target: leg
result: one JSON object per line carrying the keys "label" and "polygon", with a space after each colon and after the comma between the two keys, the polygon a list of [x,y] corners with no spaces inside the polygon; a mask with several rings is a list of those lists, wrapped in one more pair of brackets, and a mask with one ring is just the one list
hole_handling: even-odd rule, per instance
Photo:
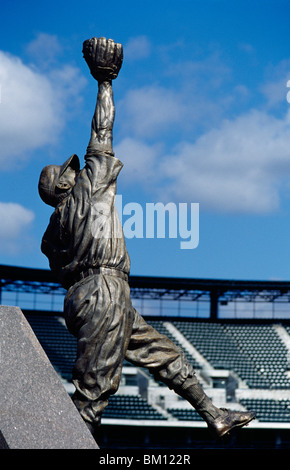
{"label": "leg", "polygon": [[[135,311],[134,321],[131,338],[126,355],[126,359],[138,366],[146,367],[153,374],[156,379],[165,383],[169,388],[174,390],[178,394],[187,399],[199,412],[204,409],[211,417],[216,418],[220,413],[218,409],[214,407],[197,380],[193,367],[188,362],[183,351],[172,342],[167,336],[163,335],[146,323],[144,319]],[[203,418],[207,418],[207,414],[203,413]]]}
{"label": "leg", "polygon": [[193,368],[188,362],[185,357],[184,352],[165,336],[160,334],[153,328],[134,310],[134,320],[131,338],[125,358],[137,366],[145,367],[159,380],[163,382],[170,388],[189,402],[206,422],[211,430],[218,436],[221,437],[235,427],[245,425],[255,417],[254,413],[250,412],[234,412],[227,410],[217,408],[205,393],[197,379]]}
{"label": "leg", "polygon": [[133,308],[134,318],[131,337],[126,354],[126,359],[133,363],[134,365],[147,368],[153,374],[156,379],[165,383],[168,387],[172,389],[183,384],[186,379],[194,376],[195,372],[193,368],[186,359],[183,351],[178,347],[166,336],[161,334],[147,323],[137,311]]}
{"label": "leg", "polygon": [[85,422],[96,425],[100,423],[102,412],[107,405],[109,397],[117,391],[119,385],[125,353],[128,345],[131,332],[132,321],[127,312],[131,310],[126,307],[126,299],[130,299],[129,288],[124,289],[125,282],[115,277],[98,275],[77,284],[68,292],[65,303],[66,322],[69,330],[78,338],[78,346],[77,357],[73,372],[73,382],[76,388],[73,400]]}

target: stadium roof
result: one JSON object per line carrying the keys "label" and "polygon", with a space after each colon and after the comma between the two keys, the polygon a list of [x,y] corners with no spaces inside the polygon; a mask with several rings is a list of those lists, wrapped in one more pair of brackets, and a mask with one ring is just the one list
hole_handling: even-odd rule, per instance
{"label": "stadium roof", "polygon": [[[177,301],[182,300],[207,300],[210,304],[210,318],[214,319],[218,318],[218,305],[223,302],[224,304],[235,301],[260,302],[279,302],[290,303],[290,281],[237,280],[191,278],[182,278],[147,276],[130,276],[129,280],[132,298],[156,300],[160,299]],[[46,294],[58,293],[64,294],[65,290],[55,278],[50,270],[0,265],[0,289],[12,292],[28,292]]]}

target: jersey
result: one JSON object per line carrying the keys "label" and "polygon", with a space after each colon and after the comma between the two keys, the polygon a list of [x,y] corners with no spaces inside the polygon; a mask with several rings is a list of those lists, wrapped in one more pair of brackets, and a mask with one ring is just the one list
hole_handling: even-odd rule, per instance
{"label": "jersey", "polygon": [[101,154],[86,156],[86,164],[77,177],[76,182],[70,193],[56,208],[50,219],[49,224],[42,239],[41,250],[48,257],[51,270],[56,276],[60,283],[66,288],[73,284],[78,274],[90,268],[97,268],[103,266],[117,269],[129,274],[130,268],[130,260],[127,250],[120,220],[115,205],[117,178],[123,165],[116,157]]}

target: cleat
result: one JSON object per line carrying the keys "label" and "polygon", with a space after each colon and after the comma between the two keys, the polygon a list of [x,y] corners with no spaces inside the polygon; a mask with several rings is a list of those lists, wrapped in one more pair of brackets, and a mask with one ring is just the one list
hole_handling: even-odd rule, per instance
{"label": "cleat", "polygon": [[221,408],[222,414],[212,421],[209,425],[210,429],[214,432],[217,437],[222,437],[229,433],[232,430],[238,427],[242,427],[247,425],[256,417],[255,413],[251,411],[249,412],[244,412],[234,411],[226,409]]}

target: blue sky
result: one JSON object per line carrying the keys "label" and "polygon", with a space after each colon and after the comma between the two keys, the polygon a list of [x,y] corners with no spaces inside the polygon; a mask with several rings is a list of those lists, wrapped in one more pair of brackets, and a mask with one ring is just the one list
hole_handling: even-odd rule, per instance
{"label": "blue sky", "polygon": [[118,181],[118,193],[122,195],[123,204],[138,203],[146,212],[146,203],[199,204],[199,243],[196,249],[180,249],[181,238],[138,238],[126,239],[134,275],[144,275],[236,279],[290,279],[290,113],[287,83],[290,77],[289,19],[290,2],[280,0],[270,1],[156,0],[95,2],[11,1],[1,6],[0,89],[0,178],[1,182],[0,205],[0,263],[27,267],[48,268],[48,262],[40,250],[41,238],[52,211],[39,199],[37,188],[40,171],[47,164],[64,162],[72,153],[77,153],[82,162],[89,137],[91,120],[95,105],[97,88],[82,56],[82,42],[93,36],[110,37],[124,45],[124,62],[118,79],[113,83],[116,112],[114,132],[114,146],[116,154],[125,164]]}

